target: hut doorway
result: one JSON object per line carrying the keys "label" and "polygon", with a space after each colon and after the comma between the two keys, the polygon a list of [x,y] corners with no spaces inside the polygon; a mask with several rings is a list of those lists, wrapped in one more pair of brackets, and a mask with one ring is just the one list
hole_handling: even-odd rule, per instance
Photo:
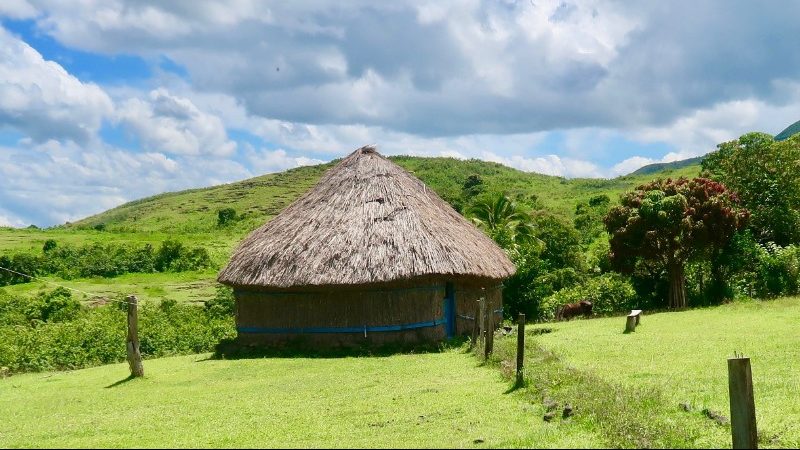
{"label": "hut doorway", "polygon": [[446,337],[451,338],[455,336],[456,320],[456,314],[455,291],[454,284],[451,282],[447,282],[445,288],[444,311],[445,327]]}

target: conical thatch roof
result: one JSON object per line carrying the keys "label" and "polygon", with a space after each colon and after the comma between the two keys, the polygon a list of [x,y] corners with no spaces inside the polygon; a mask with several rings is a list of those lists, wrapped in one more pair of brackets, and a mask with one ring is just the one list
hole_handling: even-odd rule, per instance
{"label": "conical thatch roof", "polygon": [[368,146],[357,150],[327,172],[314,188],[289,206],[277,216],[245,238],[218,277],[219,282],[235,286],[287,288],[302,286],[341,285],[360,285],[410,279],[414,277],[440,275],[502,279],[514,273],[515,268],[504,252],[488,237],[464,218],[423,183],[397,165],[378,154],[374,147]]}

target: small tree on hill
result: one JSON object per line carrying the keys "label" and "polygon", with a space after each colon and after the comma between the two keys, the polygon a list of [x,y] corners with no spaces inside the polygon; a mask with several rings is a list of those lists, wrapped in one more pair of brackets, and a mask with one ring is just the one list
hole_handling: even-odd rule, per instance
{"label": "small tree on hill", "polygon": [[218,226],[222,227],[234,222],[236,219],[236,213],[235,209],[231,208],[225,208],[218,211]]}
{"label": "small tree on hill", "polygon": [[639,187],[621,197],[621,205],[613,208],[604,219],[605,228],[610,234],[611,263],[617,271],[631,273],[638,264],[655,265],[666,271],[669,278],[668,307],[673,308],[687,307],[685,284],[685,265],[688,260],[699,255],[707,255],[709,251],[724,247],[735,233],[744,226],[749,215],[747,210],[738,208],[738,198],[720,183],[704,178],[657,180]]}
{"label": "small tree on hill", "polygon": [[485,191],[486,187],[481,177],[476,174],[472,174],[467,177],[464,182],[462,188],[462,193],[464,197],[468,200],[473,198]]}

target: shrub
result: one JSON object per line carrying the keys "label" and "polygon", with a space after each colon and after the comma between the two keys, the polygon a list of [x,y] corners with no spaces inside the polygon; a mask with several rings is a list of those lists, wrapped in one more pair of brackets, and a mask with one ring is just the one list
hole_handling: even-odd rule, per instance
{"label": "shrub", "polygon": [[[74,302],[61,289],[41,294],[33,299],[14,298],[0,291],[0,367],[8,367],[12,373],[31,371],[74,369],[124,361],[125,357],[126,320],[125,305],[120,303],[81,311],[75,315]],[[219,341],[236,337],[233,318],[216,309],[213,313],[207,309],[168,300],[157,305],[149,303],[140,305],[139,316],[140,349],[145,358],[211,351]],[[30,319],[38,314],[50,320]],[[25,305],[39,305],[31,310],[26,310]]]}
{"label": "shrub", "polygon": [[624,276],[614,273],[607,273],[597,277],[589,279],[584,283],[562,289],[544,299],[540,308],[540,319],[545,320],[552,320],[558,308],[564,304],[577,302],[585,299],[593,302],[593,313],[599,315],[606,315],[639,307],[636,292],[631,284]]}
{"label": "shrub", "polygon": [[81,313],[81,305],[79,301],[73,298],[70,291],[63,287],[59,287],[51,291],[39,295],[40,311],[41,320],[48,322],[62,322],[75,319]]}
{"label": "shrub", "polygon": [[56,249],[57,245],[56,241],[52,239],[47,239],[49,240],[46,240],[43,246],[43,252],[46,253],[50,252],[50,251]]}
{"label": "shrub", "polygon": [[225,317],[234,315],[235,305],[235,300],[232,288],[224,285],[218,285],[216,288],[216,296],[210,300],[205,302],[204,306],[208,315],[212,317]]}
{"label": "shrub", "polygon": [[223,227],[232,223],[237,220],[237,215],[235,209],[231,208],[225,208],[218,211],[218,217],[217,224],[219,227]]}

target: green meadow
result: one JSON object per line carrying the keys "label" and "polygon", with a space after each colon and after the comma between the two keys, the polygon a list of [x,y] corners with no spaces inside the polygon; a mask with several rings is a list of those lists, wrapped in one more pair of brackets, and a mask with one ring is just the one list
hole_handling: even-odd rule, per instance
{"label": "green meadow", "polygon": [[549,424],[541,421],[543,407],[517,392],[508,393],[508,385],[495,370],[482,366],[469,354],[457,349],[428,354],[401,354],[385,357],[310,358],[278,358],[235,360],[210,360],[206,354],[145,361],[146,378],[126,381],[128,366],[119,364],[68,372],[20,375],[0,380],[0,410],[5,411],[0,427],[0,447],[274,447],[278,448],[333,447],[457,447],[461,448],[514,447],[592,448],[604,446],[601,438],[570,422]]}
{"label": "green meadow", "polygon": [[[633,443],[640,447],[652,446],[667,436],[674,435],[673,447],[730,447],[730,427],[713,422],[702,412],[706,409],[729,417],[727,359],[737,352],[750,357],[760,443],[764,447],[797,448],[800,444],[800,335],[796,332],[800,318],[800,297],[773,300],[736,302],[720,306],[676,312],[666,312],[643,316],[635,332],[624,335],[625,317],[610,317],[539,325],[528,330],[527,367],[528,389],[533,397],[549,396],[562,402],[571,402],[582,414],[587,422],[596,424],[609,435],[617,436],[632,428]],[[510,366],[516,351],[516,338],[512,337],[500,341],[494,359],[503,367]],[[681,406],[682,402],[691,408],[687,413]]]}

